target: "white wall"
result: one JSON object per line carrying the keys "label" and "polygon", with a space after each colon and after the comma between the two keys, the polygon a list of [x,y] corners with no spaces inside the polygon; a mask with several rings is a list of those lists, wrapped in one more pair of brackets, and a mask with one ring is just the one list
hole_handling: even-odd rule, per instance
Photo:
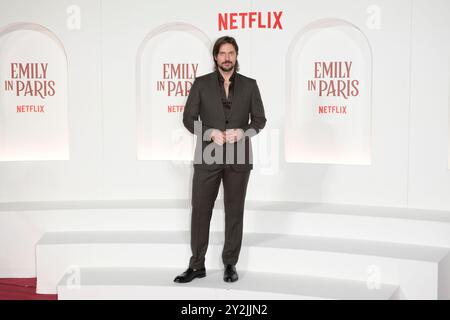
{"label": "white wall", "polygon": [[450,206],[450,133],[449,129],[450,83],[450,44],[448,40],[450,33],[450,21],[448,17],[450,13],[450,1],[436,1],[428,2],[414,0],[412,9],[413,17],[411,49],[412,47],[412,55],[410,100],[411,106],[409,114],[409,169],[407,189],[408,195],[408,205],[412,207],[443,209],[448,210]]}
{"label": "white wall", "polygon": [[[0,202],[123,199],[188,199],[192,170],[190,164],[165,161],[137,161],[135,67],[137,48],[147,33],[165,22],[182,21],[195,25],[213,39],[226,33],[236,37],[240,46],[241,73],[257,79],[265,105],[268,121],[266,128],[255,140],[256,151],[261,151],[261,142],[272,139],[275,143],[270,165],[256,163],[249,186],[248,199],[312,201],[442,209],[450,211],[449,134],[449,67],[450,3],[444,0],[358,1],[242,1],[238,3],[223,1],[171,1],[154,2],[141,0],[90,1],[86,0],[64,1],[0,1],[0,27],[18,21],[33,22],[47,27],[59,37],[66,49],[69,69],[69,121],[70,161],[42,161],[0,162]],[[373,52],[372,165],[342,165],[285,163],[283,148],[286,93],[286,52],[291,40],[301,28],[310,22],[327,17],[333,17],[351,22],[367,36]],[[283,11],[283,30],[235,30],[231,32],[217,31],[217,12],[264,11]],[[69,15],[66,10],[71,4],[81,8],[81,30],[68,30],[66,23]],[[370,15],[367,10],[372,4],[379,7],[381,20],[380,29],[371,29],[366,25]]]}

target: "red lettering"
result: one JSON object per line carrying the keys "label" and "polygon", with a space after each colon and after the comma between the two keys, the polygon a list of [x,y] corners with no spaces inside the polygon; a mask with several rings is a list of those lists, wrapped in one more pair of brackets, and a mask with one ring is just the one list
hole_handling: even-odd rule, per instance
{"label": "red lettering", "polygon": [[223,14],[219,13],[218,19],[219,21],[219,31],[223,30],[227,30],[228,26],[228,15],[227,13]]}
{"label": "red lettering", "polygon": [[237,13],[231,13],[230,16],[230,29],[235,29],[239,28],[234,24],[236,23],[236,19]]}

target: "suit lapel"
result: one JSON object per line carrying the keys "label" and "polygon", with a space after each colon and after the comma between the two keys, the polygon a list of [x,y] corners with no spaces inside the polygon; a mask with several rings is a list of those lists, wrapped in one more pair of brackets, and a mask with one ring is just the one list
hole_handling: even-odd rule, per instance
{"label": "suit lapel", "polygon": [[216,71],[212,73],[212,77],[213,77],[212,81],[214,89],[213,96],[214,94],[217,108],[219,108],[218,113],[222,116],[223,120],[224,123],[226,119],[224,109],[223,111],[223,106],[221,97],[220,86],[218,76],[218,71]]}
{"label": "suit lapel", "polygon": [[236,73],[235,78],[234,88],[232,102],[232,106],[230,115],[230,119],[233,113],[233,112],[238,104],[237,105],[238,100],[240,97],[240,95],[242,87],[240,81],[241,81],[240,74]]}

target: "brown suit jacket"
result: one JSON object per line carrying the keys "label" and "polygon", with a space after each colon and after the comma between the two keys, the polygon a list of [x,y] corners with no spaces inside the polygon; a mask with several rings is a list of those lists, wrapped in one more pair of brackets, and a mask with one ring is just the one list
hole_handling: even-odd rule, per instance
{"label": "brown suit jacket", "polygon": [[[206,169],[216,169],[225,163],[229,164],[235,169],[240,171],[253,169],[253,160],[251,138],[262,130],[266,123],[264,107],[257,84],[255,80],[236,73],[234,87],[234,92],[231,113],[227,119],[223,109],[217,71],[207,74],[196,78],[190,90],[183,114],[183,124],[192,133],[197,135],[194,159],[194,166]],[[228,129],[240,128],[244,130],[245,136],[237,142],[220,146],[209,139],[210,130],[214,128],[222,131]]]}

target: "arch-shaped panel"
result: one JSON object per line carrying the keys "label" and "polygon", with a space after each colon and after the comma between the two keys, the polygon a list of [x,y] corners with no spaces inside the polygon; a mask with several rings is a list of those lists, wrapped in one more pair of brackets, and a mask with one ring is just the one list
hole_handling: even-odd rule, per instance
{"label": "arch-shaped panel", "polygon": [[40,25],[32,23],[20,22],[0,28],[0,161],[58,160],[69,160],[67,103],[67,57],[62,43],[52,31]]}
{"label": "arch-shaped panel", "polygon": [[210,50],[211,46],[209,38],[200,30],[192,25],[178,22],[163,25],[153,30],[147,35],[138,49],[137,58],[137,111],[138,145],[138,160],[193,160],[194,140],[192,136],[183,126],[182,117],[185,102],[191,86],[196,76],[212,71],[212,60]]}
{"label": "arch-shaped panel", "polygon": [[360,29],[346,21],[328,17],[309,24],[299,31],[292,41],[287,54],[287,67],[286,96],[287,107],[285,131],[285,157],[287,162],[353,164],[362,164],[367,165],[371,163],[371,139],[372,53],[367,39]]}

